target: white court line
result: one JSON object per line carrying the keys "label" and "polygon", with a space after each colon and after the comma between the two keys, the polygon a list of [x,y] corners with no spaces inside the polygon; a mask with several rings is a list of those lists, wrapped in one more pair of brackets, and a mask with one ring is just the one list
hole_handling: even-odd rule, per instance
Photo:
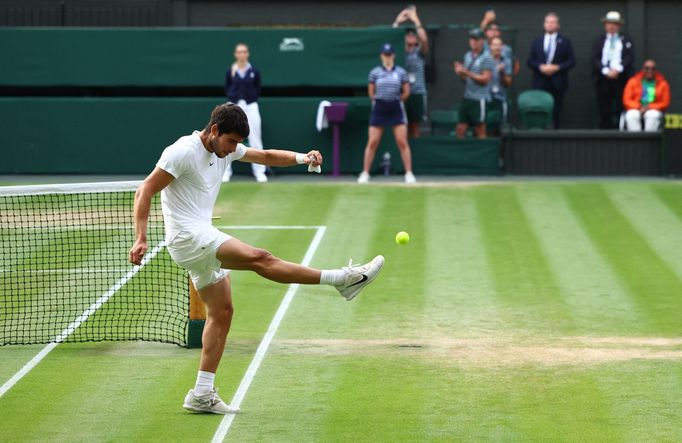
{"label": "white court line", "polygon": [[164,246],[163,241],[146,254],[139,266],[135,266],[130,270],[91,305],[66,328],[58,335],[54,338],[54,342],[47,345],[25,365],[5,383],[0,388],[0,397],[1,397],[36,366],[43,358],[61,342],[70,336],[73,332],[105,303],[135,275],[152,259],[153,259]]}
{"label": "white court line", "polygon": [[[257,349],[255,354],[230,404],[239,408],[245,396],[256,373],[259,368],[283,318],[300,285],[298,284],[291,284],[288,289],[265,334]],[[308,248],[301,264],[305,266],[309,265],[326,231],[326,226],[317,226],[315,235]],[[212,443],[218,443],[223,441],[236,415],[234,414],[227,414],[222,420],[212,439]]]}

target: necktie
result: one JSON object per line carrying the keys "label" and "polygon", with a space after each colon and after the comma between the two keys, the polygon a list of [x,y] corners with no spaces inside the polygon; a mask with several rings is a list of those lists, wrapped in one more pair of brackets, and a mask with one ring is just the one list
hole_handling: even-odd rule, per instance
{"label": "necktie", "polygon": [[554,35],[550,35],[547,40],[547,47],[545,48],[546,62],[548,64],[552,62],[553,56],[554,40],[555,36]]}

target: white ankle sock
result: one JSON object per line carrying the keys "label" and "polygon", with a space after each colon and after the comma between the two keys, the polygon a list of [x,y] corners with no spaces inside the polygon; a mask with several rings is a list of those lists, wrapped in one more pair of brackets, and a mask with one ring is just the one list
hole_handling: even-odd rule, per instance
{"label": "white ankle sock", "polygon": [[198,373],[196,383],[194,389],[194,393],[197,395],[201,395],[209,393],[213,389],[215,377],[214,373],[199,370]]}
{"label": "white ankle sock", "polygon": [[346,272],[342,269],[337,269],[333,270],[322,270],[321,275],[320,284],[332,285],[333,286],[338,286],[342,285],[345,281],[346,276]]}

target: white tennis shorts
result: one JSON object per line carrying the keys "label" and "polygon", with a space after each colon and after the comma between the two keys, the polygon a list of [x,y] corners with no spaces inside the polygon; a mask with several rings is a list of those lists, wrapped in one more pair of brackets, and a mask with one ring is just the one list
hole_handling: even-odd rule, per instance
{"label": "white tennis shorts", "polygon": [[217,251],[221,244],[231,239],[231,236],[211,226],[206,226],[193,231],[181,231],[174,235],[167,244],[167,248],[173,260],[188,271],[194,285],[197,290],[217,282],[229,275],[229,270],[221,268],[221,263],[216,256]]}

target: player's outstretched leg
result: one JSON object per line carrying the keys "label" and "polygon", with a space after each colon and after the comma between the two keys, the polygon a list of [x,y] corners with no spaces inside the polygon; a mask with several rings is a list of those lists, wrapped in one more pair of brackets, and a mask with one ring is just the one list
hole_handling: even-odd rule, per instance
{"label": "player's outstretched leg", "polygon": [[233,309],[229,276],[211,285],[198,289],[199,294],[206,306],[207,317],[202,337],[202,350],[200,368],[194,389],[190,390],[186,396],[183,405],[185,409],[194,412],[212,413],[219,414],[238,413],[239,409],[226,404],[218,395],[217,390],[214,386],[215,375],[224,350],[227,335],[231,324]]}
{"label": "player's outstretched leg", "polygon": [[372,261],[362,265],[353,265],[333,270],[320,270],[283,260],[262,249],[255,248],[233,237],[221,245],[216,254],[223,268],[235,270],[251,270],[268,279],[280,283],[325,284],[334,286],[345,299],[351,300],[357,296],[361,290],[375,279],[379,273],[384,263],[384,257],[380,255],[375,257]]}

